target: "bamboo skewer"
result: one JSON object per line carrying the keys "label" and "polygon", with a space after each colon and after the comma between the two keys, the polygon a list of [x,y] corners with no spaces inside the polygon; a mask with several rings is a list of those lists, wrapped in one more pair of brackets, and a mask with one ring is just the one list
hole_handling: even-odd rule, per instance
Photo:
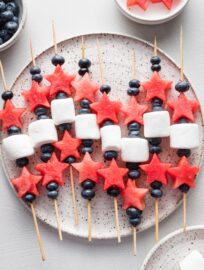
{"label": "bamboo skewer", "polygon": [[184,191],[183,196],[183,228],[184,232],[186,232],[187,222],[187,209],[186,211],[187,207],[187,195]]}
{"label": "bamboo skewer", "polygon": [[53,41],[55,54],[57,54],[58,50],[57,45],[56,32],[54,20],[52,22],[52,31]]}
{"label": "bamboo skewer", "polygon": [[82,36],[81,41],[81,47],[82,59],[86,58],[85,57],[85,49],[84,36]]}
{"label": "bamboo skewer", "polygon": [[184,52],[183,47],[184,49],[183,44],[183,29],[181,25],[180,36],[180,80],[183,81],[184,79]]}
{"label": "bamboo skewer", "polygon": [[137,244],[136,246],[137,240],[137,234],[136,227],[131,228],[133,229],[133,253],[135,257],[137,253]]}
{"label": "bamboo skewer", "polygon": [[36,65],[35,56],[34,49],[33,48],[31,38],[30,41],[30,50],[32,59],[32,63],[34,67]]}
{"label": "bamboo skewer", "polygon": [[132,57],[132,64],[133,62],[132,67],[132,75],[133,79],[136,79],[136,56],[135,51],[133,48]]}
{"label": "bamboo skewer", "polygon": [[154,56],[157,56],[157,39],[155,35],[154,40]]}
{"label": "bamboo skewer", "polygon": [[159,201],[156,197],[155,202],[155,239],[157,243],[159,240]]}
{"label": "bamboo skewer", "polygon": [[92,240],[92,233],[91,218],[91,201],[89,200],[87,204],[88,214],[88,241],[91,242]]}
{"label": "bamboo skewer", "polygon": [[116,196],[114,199],[115,216],[115,220],[117,235],[118,243],[121,243],[121,239],[120,230],[119,222],[118,209],[118,201]]}
{"label": "bamboo skewer", "polygon": [[74,217],[75,225],[78,225],[78,211],[76,199],[75,188],[73,174],[72,166],[70,165],[69,169],[70,177],[71,186],[72,200],[73,205],[74,209]]}
{"label": "bamboo skewer", "polygon": [[62,241],[63,240],[61,228],[61,220],[58,207],[57,201],[55,198],[54,203],[54,204],[56,219],[57,224],[59,239]]}
{"label": "bamboo skewer", "polygon": [[0,66],[1,74],[2,78],[3,86],[6,91],[10,90],[5,77],[5,74],[3,66],[1,60],[0,61]]}

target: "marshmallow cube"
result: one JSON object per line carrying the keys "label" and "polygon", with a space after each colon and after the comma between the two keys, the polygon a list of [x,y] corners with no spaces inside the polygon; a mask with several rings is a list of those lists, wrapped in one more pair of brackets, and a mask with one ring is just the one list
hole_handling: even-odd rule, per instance
{"label": "marshmallow cube", "polygon": [[51,112],[52,118],[56,126],[57,125],[58,125],[66,123],[70,123],[74,122],[75,118],[75,112],[74,103],[72,98],[66,98],[62,99],[56,99],[52,100],[51,105]]}
{"label": "marshmallow cube", "polygon": [[199,270],[203,270],[204,268],[204,259],[202,255],[196,250],[194,250],[185,258],[179,263],[180,267],[181,270],[193,270],[191,269]]}
{"label": "marshmallow cube", "polygon": [[2,147],[6,154],[10,160],[15,160],[21,158],[30,156],[34,154],[34,150],[29,136],[24,134],[16,134],[18,135],[13,135],[3,139],[2,142]]}
{"label": "marshmallow cube", "polygon": [[149,153],[148,142],[146,139],[140,138],[122,138],[121,145],[121,159],[126,162],[144,162],[148,160],[149,158]]}
{"label": "marshmallow cube", "polygon": [[57,132],[54,123],[55,122],[51,119],[40,119],[42,120],[38,120],[29,124],[28,129],[28,133],[31,139],[32,143],[34,147],[35,148],[39,147],[44,144],[56,142],[58,139]]}
{"label": "marshmallow cube", "polygon": [[94,140],[100,139],[100,134],[99,127],[96,120],[96,115],[94,114],[80,114],[82,115],[77,115],[75,119],[75,128],[76,138],[81,139],[96,139]]}
{"label": "marshmallow cube", "polygon": [[143,115],[144,125],[144,136],[147,138],[166,137],[168,137],[170,134],[170,117],[168,112],[166,111],[159,111],[157,112],[152,112],[146,113]]}
{"label": "marshmallow cube", "polygon": [[111,151],[117,151],[117,152],[121,150],[121,130],[119,126],[117,125],[107,125],[109,126],[105,126],[100,129],[101,134],[102,148],[102,152],[113,150]]}
{"label": "marshmallow cube", "polygon": [[185,123],[181,124],[176,124],[171,126],[170,133],[170,146],[171,148],[182,149],[190,149],[198,147],[200,142],[199,133],[199,127],[197,124],[191,123]]}

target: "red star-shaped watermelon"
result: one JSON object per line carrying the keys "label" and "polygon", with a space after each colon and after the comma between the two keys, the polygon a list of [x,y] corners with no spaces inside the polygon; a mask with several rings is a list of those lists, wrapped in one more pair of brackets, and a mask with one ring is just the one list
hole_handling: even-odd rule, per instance
{"label": "red star-shaped watermelon", "polygon": [[153,3],[158,3],[162,2],[169,10],[172,8],[173,0],[152,0]]}
{"label": "red star-shaped watermelon", "polygon": [[28,169],[25,167],[24,166],[20,176],[11,180],[11,182],[17,191],[18,192],[18,196],[21,198],[28,193],[30,193],[37,196],[39,195],[39,192],[36,186],[41,181],[42,177],[43,176],[38,175],[34,175],[30,173]]}
{"label": "red star-shaped watermelon", "polygon": [[54,181],[60,185],[64,185],[63,173],[65,169],[66,169],[70,166],[68,164],[60,162],[58,160],[55,153],[53,153],[50,160],[46,163],[43,163],[36,165],[35,169],[40,172],[43,177],[42,184],[42,186],[46,186],[49,182]]}
{"label": "red star-shaped watermelon", "polygon": [[182,157],[178,164],[178,165],[179,166],[168,169],[168,173],[172,178],[174,182],[173,184],[173,188],[175,189],[184,184],[188,185],[189,187],[194,188],[195,186],[195,178],[198,172],[199,172],[199,168],[197,167],[191,166],[186,157],[184,157],[186,156]]}
{"label": "red star-shaped watermelon", "polygon": [[5,103],[4,109],[0,111],[0,119],[3,123],[3,126],[2,126],[4,130],[12,126],[16,126],[20,128],[22,128],[22,125],[21,118],[23,114],[26,110],[26,108],[16,108],[10,100],[7,100]]}
{"label": "red star-shaped watermelon", "polygon": [[80,101],[83,99],[87,99],[91,102],[94,102],[96,93],[99,89],[99,84],[92,81],[91,82],[90,76],[87,72],[79,81],[74,81],[73,80],[72,85],[75,91],[75,101]]}
{"label": "red star-shaped watermelon", "polygon": [[60,65],[57,65],[53,74],[49,75],[45,75],[45,79],[49,81],[50,83],[50,96],[52,96],[56,94],[60,91],[67,93],[67,95],[71,95],[72,91],[71,90],[71,84],[75,77],[75,76],[76,75],[72,74],[65,73]]}
{"label": "red star-shaped watermelon", "polygon": [[143,125],[143,114],[147,111],[148,107],[149,106],[144,105],[140,105],[137,101],[135,97],[131,97],[130,101],[129,101],[128,105],[124,105],[121,110],[124,114],[125,115],[125,119],[124,124],[127,125],[132,122],[137,122]]}
{"label": "red star-shaped watermelon", "polygon": [[167,80],[162,80],[158,72],[154,72],[150,80],[142,83],[144,90],[146,90],[146,100],[149,101],[155,98],[158,98],[164,101],[166,100],[166,91],[170,89],[171,88],[172,82]]}
{"label": "red star-shaped watermelon", "polygon": [[101,162],[94,162],[89,153],[86,153],[84,157],[82,162],[78,163],[73,163],[72,165],[79,173],[79,183],[81,183],[88,179],[89,179],[97,183],[98,181],[98,175],[97,171],[103,167],[103,163]]}
{"label": "red star-shaped watermelon", "polygon": [[142,9],[146,10],[148,6],[148,0],[127,0],[127,5],[129,8],[135,5],[139,5]]}
{"label": "red star-shaped watermelon", "polygon": [[111,162],[109,167],[108,168],[100,169],[99,168],[98,173],[103,179],[104,177],[104,190],[106,190],[113,186],[115,186],[122,190],[125,188],[123,178],[126,174],[129,171],[127,170],[129,169],[117,167],[119,166],[117,164],[114,158]]}
{"label": "red star-shaped watermelon", "polygon": [[134,207],[140,209],[142,212],[145,208],[145,204],[144,200],[147,193],[148,193],[148,189],[142,188],[138,188],[135,184],[131,179],[128,179],[126,187],[122,194],[123,198],[123,208],[126,209],[130,207]]}
{"label": "red star-shaped watermelon", "polygon": [[67,157],[72,156],[76,158],[79,158],[80,156],[78,149],[81,143],[81,140],[71,137],[71,135],[66,131],[65,130],[62,140],[57,142],[53,144],[57,149],[61,151],[60,160],[62,161],[67,158]]}
{"label": "red star-shaped watermelon", "polygon": [[32,83],[31,88],[27,91],[23,92],[22,94],[24,97],[26,102],[28,102],[30,107],[30,111],[32,112],[34,111],[36,107],[41,106],[48,108],[50,108],[50,105],[47,98],[49,94],[49,89],[48,87],[44,87],[40,86],[37,82],[33,80]]}
{"label": "red star-shaped watermelon", "polygon": [[97,102],[90,104],[91,109],[97,114],[97,123],[100,124],[106,120],[111,120],[115,123],[118,123],[118,118],[117,116],[119,112],[121,107],[121,102],[112,101],[111,102],[106,93],[104,93],[101,98],[99,102]]}
{"label": "red star-shaped watermelon", "polygon": [[172,120],[173,122],[177,122],[180,118],[186,118],[190,121],[194,122],[194,114],[199,108],[200,107],[199,102],[190,100],[188,100],[184,93],[182,93],[177,97],[179,98],[175,101],[168,102],[168,106],[174,111],[173,113]]}
{"label": "red star-shaped watermelon", "polygon": [[167,178],[166,173],[167,175],[167,171],[171,166],[171,164],[169,163],[161,163],[157,154],[154,154],[152,159],[150,163],[149,164],[141,165],[140,164],[140,168],[147,174],[147,183],[150,184],[155,181],[159,181],[161,183],[165,185],[167,184]]}

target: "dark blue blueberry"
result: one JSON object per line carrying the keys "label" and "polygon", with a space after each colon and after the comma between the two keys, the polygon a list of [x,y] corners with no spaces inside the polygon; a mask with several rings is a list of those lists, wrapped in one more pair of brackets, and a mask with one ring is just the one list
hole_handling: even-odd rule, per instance
{"label": "dark blue blueberry", "polygon": [[22,198],[28,203],[33,203],[33,202],[36,198],[36,196],[34,194],[28,193]]}
{"label": "dark blue blueberry", "polygon": [[56,66],[59,65],[63,65],[65,62],[65,58],[62,56],[57,54],[53,56],[51,60],[52,64]]}
{"label": "dark blue blueberry", "polygon": [[39,83],[43,80],[43,76],[40,74],[36,74],[32,75],[32,80],[33,80]]}
{"label": "dark blue blueberry", "polygon": [[151,69],[154,73],[154,71],[159,72],[161,69],[161,65],[157,64],[155,64],[151,66]]}
{"label": "dark blue blueberry", "polygon": [[151,183],[150,186],[154,189],[161,189],[162,185],[163,184],[159,181],[155,181]]}
{"label": "dark blue blueberry", "polygon": [[89,69],[85,68],[81,68],[78,70],[78,74],[81,76],[83,76],[87,73],[89,73]]}
{"label": "dark blue blueberry", "polygon": [[17,16],[13,16],[12,21],[17,22],[15,23],[19,24],[19,20]]}
{"label": "dark blue blueberry", "polygon": [[76,160],[77,159],[73,156],[71,156],[67,157],[64,161],[66,163],[70,164],[75,162]]}
{"label": "dark blue blueberry", "polygon": [[107,193],[109,195],[113,197],[117,197],[120,193],[120,189],[115,186],[108,188]]}
{"label": "dark blue blueberry", "polygon": [[86,154],[88,151],[89,154],[93,153],[93,148],[91,147],[82,147],[81,149],[81,153],[84,154]]}
{"label": "dark blue blueberry", "polygon": [[84,189],[93,189],[95,187],[96,183],[93,181],[88,179],[84,181],[81,183],[81,185],[83,188]]}
{"label": "dark blue blueberry", "polygon": [[7,37],[8,33],[6,29],[1,29],[0,32],[0,38],[2,38],[5,42],[5,40]]}
{"label": "dark blue blueberry", "polygon": [[132,87],[127,90],[127,94],[131,96],[137,96],[139,94],[140,90],[139,88]]}
{"label": "dark blue blueberry", "polygon": [[21,133],[21,129],[16,126],[10,126],[7,131],[8,133],[8,135],[13,135],[20,134]]}
{"label": "dark blue blueberry", "polygon": [[129,170],[137,170],[139,168],[139,164],[138,163],[128,162],[127,161],[126,166]]}
{"label": "dark blue blueberry", "polygon": [[0,39],[0,44],[1,46],[4,42],[4,41],[1,37]]}
{"label": "dark blue blueberry", "polygon": [[63,92],[64,91],[59,91],[56,95],[56,99],[64,99],[68,97],[67,93]]}
{"label": "dark blue blueberry", "polygon": [[100,88],[100,92],[102,93],[106,93],[107,94],[111,91],[111,87],[110,86],[106,84],[102,84]]}
{"label": "dark blue blueberry", "polygon": [[52,153],[48,152],[44,153],[43,152],[40,158],[43,162],[48,162],[50,160]]}
{"label": "dark blue blueberry", "polygon": [[141,217],[142,213],[143,212],[139,209],[134,207],[130,207],[126,209],[126,213],[129,217],[134,218]]}
{"label": "dark blue blueberry", "polygon": [[95,196],[95,191],[92,189],[85,189],[81,191],[81,195],[84,199],[89,200],[93,199]]}
{"label": "dark blue blueberry", "polygon": [[151,192],[151,196],[154,198],[161,198],[163,194],[163,191],[160,189],[152,189]]}
{"label": "dark blue blueberry", "polygon": [[23,158],[16,159],[16,165],[21,168],[23,168],[23,167],[28,165],[29,161],[27,157],[23,157]]}
{"label": "dark blue blueberry", "polygon": [[91,102],[87,99],[82,99],[80,103],[80,106],[83,108],[90,108],[90,106]]}
{"label": "dark blue blueberry", "polygon": [[84,139],[83,141],[82,139],[82,144],[86,147],[91,147],[93,145],[94,141],[91,139]]}
{"label": "dark blue blueberry", "polygon": [[131,131],[139,131],[141,126],[139,123],[135,122],[130,122],[132,123],[128,124],[128,130]]}
{"label": "dark blue blueberry", "polygon": [[3,97],[1,98],[5,101],[13,98],[13,94],[12,91],[7,90],[3,92],[1,97]]}
{"label": "dark blue blueberry", "polygon": [[72,127],[72,124],[70,123],[63,123],[65,124],[60,124],[58,127],[60,131],[64,132],[65,130],[70,131]]}
{"label": "dark blue blueberry", "polygon": [[136,170],[131,170],[128,172],[128,176],[129,178],[134,180],[139,178],[141,174],[140,171]]}
{"label": "dark blue blueberry", "polygon": [[18,16],[19,12],[19,9],[16,3],[14,2],[8,2],[6,5],[6,10],[8,11],[12,11],[15,16]]}
{"label": "dark blue blueberry", "polygon": [[185,184],[181,184],[183,185],[179,186],[179,190],[184,193],[187,193],[190,189],[189,185]]}
{"label": "dark blue blueberry", "polygon": [[46,115],[47,113],[47,108],[46,108],[42,106],[38,106],[40,107],[36,107],[34,111],[34,112],[37,116]]}
{"label": "dark blue blueberry", "polygon": [[78,63],[78,64],[80,68],[84,68],[88,69],[91,65],[91,61],[89,59],[85,58],[84,59],[80,59]]}
{"label": "dark blue blueberry", "polygon": [[183,117],[184,118],[180,118],[178,121],[178,123],[188,123],[189,121],[187,118]]}
{"label": "dark blue blueberry", "polygon": [[40,115],[36,118],[39,120],[49,119],[51,118],[47,115]]}
{"label": "dark blue blueberry", "polygon": [[140,86],[140,81],[135,79],[134,79],[130,81],[129,82],[129,87],[132,88],[139,88]]}
{"label": "dark blue blueberry", "polygon": [[153,112],[160,111],[162,111],[164,109],[160,106],[154,106],[152,109]]}
{"label": "dark blue blueberry", "polygon": [[102,124],[103,128],[105,126],[111,125],[114,125],[114,122],[111,120],[105,120]]}
{"label": "dark blue blueberry", "polygon": [[128,137],[133,138],[141,136],[140,135],[140,131],[138,130],[131,130],[130,132],[129,130]]}
{"label": "dark blue blueberry", "polygon": [[91,113],[91,110],[87,108],[82,108],[81,110],[80,108],[79,114],[87,114]]}
{"label": "dark blue blueberry", "polygon": [[0,13],[3,12],[6,8],[6,3],[5,5],[4,1],[0,1]]}
{"label": "dark blue blueberry", "polygon": [[103,155],[104,159],[110,161],[113,159],[117,159],[118,155],[119,154],[115,151],[106,151]]}
{"label": "dark blue blueberry", "polygon": [[158,107],[163,105],[163,101],[162,100],[158,98],[154,98],[152,101],[152,106],[155,107],[153,106]]}
{"label": "dark blue blueberry", "polygon": [[149,151],[151,154],[155,154],[153,153],[158,154],[162,152],[160,151],[162,151],[160,146],[156,146],[152,145],[154,146],[150,146]]}
{"label": "dark blue blueberry", "polygon": [[44,153],[52,153],[54,150],[54,146],[51,144],[45,144],[41,146],[41,152]]}
{"label": "dark blue blueberry", "polygon": [[54,191],[58,190],[59,186],[55,181],[51,181],[53,182],[49,182],[46,186],[47,190],[50,191]]}
{"label": "dark blue blueberry", "polygon": [[151,60],[150,61],[152,65],[159,64],[160,64],[161,60],[160,57],[156,56],[151,57]]}
{"label": "dark blue blueberry", "polygon": [[56,190],[52,190],[54,191],[48,191],[47,195],[48,197],[49,198],[55,200],[53,199],[57,199],[58,195],[58,191]]}
{"label": "dark blue blueberry", "polygon": [[191,150],[189,149],[178,149],[177,154],[179,157],[184,157],[182,156],[189,157],[190,157],[191,153]]}
{"label": "dark blue blueberry", "polygon": [[137,217],[139,218],[130,218],[129,220],[130,224],[134,227],[138,226],[141,222],[141,217]]}
{"label": "dark blue blueberry", "polygon": [[150,138],[149,141],[150,144],[154,146],[157,146],[161,144],[162,140],[161,138]]}
{"label": "dark blue blueberry", "polygon": [[41,72],[41,71],[40,67],[36,66],[32,66],[30,69],[30,73],[31,75],[40,74]]}
{"label": "dark blue blueberry", "polygon": [[10,21],[11,21],[14,15],[12,11],[11,10],[7,10],[1,13],[0,14],[0,19],[5,22]]}
{"label": "dark blue blueberry", "polygon": [[179,92],[185,92],[189,90],[190,89],[190,85],[187,81],[183,80],[185,81],[180,81],[175,85],[175,89]]}

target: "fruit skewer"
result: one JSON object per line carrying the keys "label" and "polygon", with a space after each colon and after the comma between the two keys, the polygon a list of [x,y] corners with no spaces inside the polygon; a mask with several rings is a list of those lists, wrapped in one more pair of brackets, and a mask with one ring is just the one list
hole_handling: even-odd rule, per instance
{"label": "fruit skewer", "polygon": [[4,100],[4,108],[0,112],[0,119],[3,124],[3,129],[7,130],[9,137],[2,139],[2,147],[5,152],[10,160],[15,160],[17,167],[22,168],[22,171],[20,176],[11,180],[12,185],[14,186],[18,194],[18,197],[22,199],[30,206],[32,213],[35,228],[36,232],[41,255],[42,260],[45,261],[45,255],[42,240],[40,233],[37,219],[36,214],[34,202],[37,196],[39,196],[39,192],[37,188],[37,184],[41,181],[42,176],[31,174],[26,167],[29,162],[28,156],[32,156],[34,154],[34,150],[30,139],[28,135],[21,133],[22,124],[20,119],[25,111],[25,108],[16,108],[11,101],[13,94],[11,90],[10,90],[6,81],[5,75],[2,63],[0,62],[0,68],[4,87],[4,91],[2,95],[2,99]]}

